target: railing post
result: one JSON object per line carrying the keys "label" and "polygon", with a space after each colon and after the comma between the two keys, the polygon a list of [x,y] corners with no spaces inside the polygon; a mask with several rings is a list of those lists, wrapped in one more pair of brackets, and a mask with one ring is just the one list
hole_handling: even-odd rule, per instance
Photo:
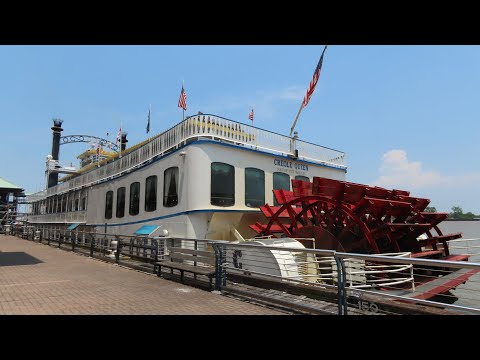
{"label": "railing post", "polygon": [[152,244],[154,248],[154,262],[153,273],[156,274],[156,270],[158,259],[159,243],[158,239],[153,239],[152,237]]}
{"label": "railing post", "polygon": [[221,268],[220,257],[221,259],[220,250],[217,244],[212,244],[215,254],[215,290],[220,291],[221,287],[221,278],[220,274]]}
{"label": "railing post", "polygon": [[76,251],[75,250],[76,235],[74,238],[74,235],[72,231],[70,231],[70,235],[72,246],[72,252]]}
{"label": "railing post", "polygon": [[121,240],[117,237],[119,236],[115,236],[115,237],[117,240],[116,252],[115,257],[116,260],[115,260],[117,264],[119,264],[119,260],[121,248]]}
{"label": "railing post", "polygon": [[61,234],[59,230],[58,246],[59,249],[61,246]]}
{"label": "railing post", "polygon": [[223,244],[217,244],[213,243],[212,246],[214,248],[215,254],[215,290],[220,291],[222,286],[226,286],[226,271],[222,266],[226,259],[226,254],[225,249],[220,246]]}
{"label": "railing post", "polygon": [[345,282],[346,278],[343,260],[339,258],[335,254],[334,257],[337,267],[337,295],[338,311],[338,315],[347,315],[347,306],[345,296],[346,296],[345,287]]}
{"label": "railing post", "polygon": [[90,238],[91,236],[90,249],[90,257],[94,257],[93,256],[95,241],[95,236],[94,238],[93,234],[89,233]]}
{"label": "railing post", "polygon": [[51,230],[47,229],[47,245],[50,245],[50,231]]}

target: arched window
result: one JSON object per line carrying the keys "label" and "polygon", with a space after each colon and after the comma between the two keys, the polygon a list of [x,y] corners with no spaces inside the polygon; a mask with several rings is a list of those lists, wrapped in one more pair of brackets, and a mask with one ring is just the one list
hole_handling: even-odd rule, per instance
{"label": "arched window", "polygon": [[116,216],[117,218],[121,218],[124,217],[125,211],[125,200],[126,188],[124,187],[120,187],[117,191],[117,197],[116,212]]}
{"label": "arched window", "polygon": [[[279,172],[274,172],[273,177],[273,189],[275,190],[279,190],[281,189],[290,191],[290,177],[288,174]],[[274,205],[277,206],[279,205],[275,197],[274,198]]]}
{"label": "arched window", "polygon": [[172,167],[165,170],[164,173],[164,179],[163,202],[164,207],[175,207],[178,203],[178,189],[179,167]]}
{"label": "arched window", "polygon": [[105,218],[107,219],[111,219],[112,217],[113,199],[113,191],[109,191],[106,193],[105,208]]}
{"label": "arched window", "polygon": [[217,162],[213,162],[211,165],[211,204],[224,207],[231,206],[235,205],[235,168],[231,165],[223,163]]}
{"label": "arched window", "polygon": [[149,176],[151,177],[147,177],[145,185],[145,211],[149,212],[154,211],[156,210],[157,204],[157,176]]}
{"label": "arched window", "polygon": [[265,205],[265,175],[264,171],[259,169],[253,168],[245,168],[245,205],[248,207],[259,207]]}
{"label": "arched window", "polygon": [[309,178],[305,176],[297,175],[296,177],[295,175],[295,180],[299,180],[309,182],[310,180]]}
{"label": "arched window", "polygon": [[139,199],[140,191],[140,184],[139,182],[135,182],[130,185],[130,195],[129,210],[129,214],[132,215],[137,215],[139,212],[139,207],[140,197]]}

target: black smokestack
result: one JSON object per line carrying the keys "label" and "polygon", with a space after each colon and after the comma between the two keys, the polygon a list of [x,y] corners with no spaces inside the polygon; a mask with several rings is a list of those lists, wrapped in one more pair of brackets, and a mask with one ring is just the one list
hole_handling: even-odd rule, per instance
{"label": "black smokestack", "polygon": [[126,143],[128,142],[127,138],[127,134],[129,133],[126,132],[122,132],[121,135],[121,151],[124,151],[126,148]]}
{"label": "black smokestack", "polygon": [[[61,127],[63,120],[59,119],[53,119],[54,124],[55,125],[51,128],[53,132],[52,145],[51,155],[53,160],[59,160],[60,138],[61,133],[63,130]],[[50,173],[48,179],[48,188],[52,187],[58,184],[58,173]]]}

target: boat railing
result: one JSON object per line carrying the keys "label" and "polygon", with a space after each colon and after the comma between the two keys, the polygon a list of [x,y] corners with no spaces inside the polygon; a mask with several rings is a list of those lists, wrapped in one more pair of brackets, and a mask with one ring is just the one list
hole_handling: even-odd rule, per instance
{"label": "boat railing", "polygon": [[[175,126],[119,154],[114,159],[106,159],[91,167],[87,172],[73,176],[69,176],[68,180],[46,190],[46,193],[42,192],[43,197],[61,194],[70,191],[87,187],[120,176],[146,164],[190,142],[200,139],[209,139],[234,144],[246,148],[291,157],[295,159],[307,161],[341,169],[346,169],[346,162],[345,153],[330,148],[324,147],[245,124],[226,119],[218,116],[201,114],[189,117]],[[32,196],[40,196],[39,192]]]}
{"label": "boat railing", "polygon": [[[409,252],[375,255],[344,253],[331,250],[311,249],[301,247],[258,245],[251,242],[234,242],[200,239],[124,235],[95,232],[95,228],[84,224],[70,231],[63,225],[46,225],[37,225],[27,232],[31,240],[107,260],[144,271],[155,271],[154,265],[158,261],[169,260],[170,249],[184,248],[203,251],[212,251],[215,255],[215,288],[223,293],[245,296],[266,300],[283,306],[290,305],[295,309],[315,309],[321,312],[330,303],[338,308],[338,314],[480,314],[480,297],[477,292],[480,287],[480,263],[468,261],[451,261],[416,258],[411,258]],[[414,287],[408,282],[413,270]],[[370,286],[356,286],[363,283],[362,276]],[[191,277],[189,281],[204,281]]]}
{"label": "boat railing", "polygon": [[470,256],[470,261],[476,261],[480,262],[480,238],[462,238],[448,241],[449,250],[452,255],[463,254]]}

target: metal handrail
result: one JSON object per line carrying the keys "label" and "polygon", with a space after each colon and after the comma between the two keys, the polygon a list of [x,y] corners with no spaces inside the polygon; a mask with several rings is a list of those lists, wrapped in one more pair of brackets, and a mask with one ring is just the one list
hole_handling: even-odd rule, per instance
{"label": "metal handrail", "polygon": [[[64,182],[41,192],[30,195],[35,199],[57,195],[87,187],[122,175],[150,162],[155,158],[187,144],[189,140],[204,136],[236,143],[254,149],[286,155],[292,153],[292,138],[245,124],[210,114],[192,116],[160,134],[154,136],[134,147],[126,150],[125,154],[114,159],[107,159],[97,167],[92,167],[89,171],[71,178]],[[346,169],[345,160],[345,153],[340,151],[296,139],[294,139],[296,146],[300,151],[299,159],[321,163],[342,169]]]}

